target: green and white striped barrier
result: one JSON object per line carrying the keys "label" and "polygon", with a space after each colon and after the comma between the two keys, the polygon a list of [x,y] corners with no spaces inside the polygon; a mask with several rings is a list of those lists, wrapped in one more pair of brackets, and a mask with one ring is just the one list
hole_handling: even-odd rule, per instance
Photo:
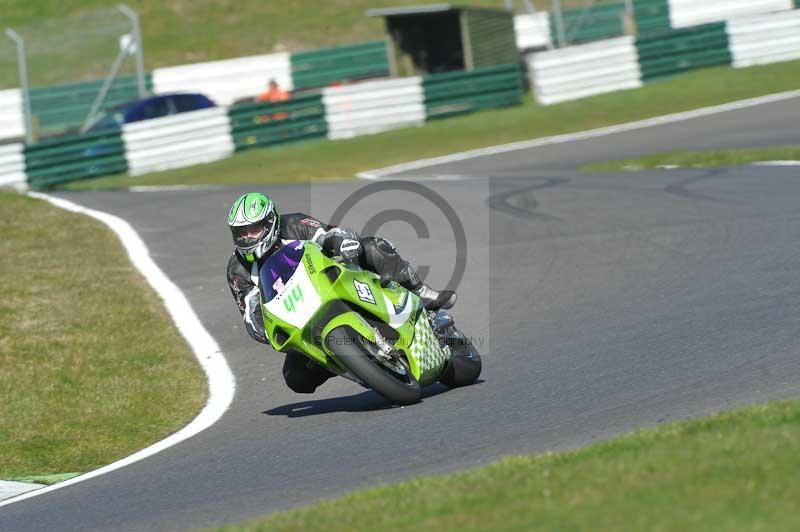
{"label": "green and white striped barrier", "polygon": [[22,97],[20,89],[10,89],[0,91],[0,140],[12,138],[21,138],[25,136],[25,128]]}
{"label": "green and white striped barrier", "polygon": [[761,14],[790,10],[794,8],[793,0],[668,0],[670,23],[673,28],[683,28]]}
{"label": "green and white striped barrier", "polygon": [[24,144],[20,143],[14,143],[16,144],[0,145],[0,186],[5,185],[10,185],[22,182],[26,180],[25,166]]}
{"label": "green and white striped barrier", "polygon": [[[266,90],[268,82],[273,79],[284,89],[291,91],[320,89],[336,82],[354,82],[371,78],[389,77],[390,72],[387,42],[380,40],[295,53],[277,53],[159,68],[146,75],[147,90],[157,94],[180,92],[199,92],[209,97],[219,106],[229,106],[240,100],[251,98]],[[103,83],[102,79],[88,82],[32,88],[30,92],[32,112],[40,134],[56,133],[82,125]],[[19,89],[0,90],[0,139],[21,139],[25,133],[22,99]],[[114,82],[104,102],[105,108],[138,98],[137,82],[133,76],[122,76]]]}
{"label": "green and white striped barrier", "polygon": [[153,91],[157,94],[180,92],[194,92],[204,94],[219,105],[228,106],[241,99],[250,97],[265,91],[269,80],[274,79],[283,89],[293,90],[290,60],[290,54],[286,53],[253,56],[155,69],[153,73]]}
{"label": "green and white striped barrier", "polygon": [[631,37],[620,37],[594,43],[563,48],[544,53],[528,55],[528,66],[537,100],[544,105],[548,105],[614,91],[642,87],[642,77],[635,40]]}
{"label": "green and white striped barrier", "polygon": [[120,173],[135,175],[204,163],[225,158],[237,151],[316,138],[341,139],[423,124],[426,120],[493,107],[520,104],[523,91],[523,76],[518,64],[460,72],[356,83],[339,87],[330,87],[314,94],[300,95],[284,102],[243,104],[230,107],[217,107],[128,124],[118,131],[106,131],[49,140],[26,146],[19,144],[0,152],[0,185],[25,180],[33,187],[48,187],[80,179]]}
{"label": "green and white striped barrier", "polygon": [[727,27],[728,38],[734,67],[739,68],[785,61],[800,59],[800,9],[787,12],[733,20],[728,22]]}
{"label": "green and white striped barrier", "polygon": [[123,125],[122,136],[125,147],[125,156],[128,174],[135,175],[210,162],[228,157],[235,151],[227,109],[223,107],[217,107]]}
{"label": "green and white striped barrier", "polygon": [[322,97],[324,105],[329,139],[351,138],[357,136],[405,127],[422,125],[426,120],[422,77],[412,77],[365,82],[347,86],[325,88]]}
{"label": "green and white striped barrier", "polygon": [[789,10],[762,15],[738,18],[727,21],[656,32],[635,39],[626,37],[532,54],[527,57],[528,69],[538,102],[546,105],[636,87],[657,79],[711,66],[731,65],[737,68],[800,59],[800,10]]}

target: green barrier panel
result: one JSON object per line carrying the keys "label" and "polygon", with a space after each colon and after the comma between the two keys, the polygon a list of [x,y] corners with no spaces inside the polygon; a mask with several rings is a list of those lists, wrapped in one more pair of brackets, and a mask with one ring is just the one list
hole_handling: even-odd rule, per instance
{"label": "green barrier panel", "polygon": [[[625,8],[624,2],[614,2],[616,3],[603,4],[582,8],[575,8],[562,11],[564,30],[566,42],[572,44],[605,39],[621,36],[625,34],[624,22]],[[550,17],[552,42],[558,42],[556,17],[551,13]]]}
{"label": "green barrier panel", "polygon": [[678,30],[674,30],[649,37],[639,38],[636,43],[643,80],[648,81],[656,78],[669,76],[704,67],[731,64],[732,60],[725,23],[715,23]]}
{"label": "green barrier panel", "polygon": [[321,94],[316,94],[294,98],[286,102],[270,103],[253,103],[234,106],[229,109],[232,135],[237,151],[258,147],[285,143],[326,136],[327,130],[324,107]]}
{"label": "green barrier panel", "polygon": [[[86,118],[104,82],[102,79],[88,82],[47,87],[31,88],[31,105],[32,113],[37,121],[40,132],[45,134],[59,132],[72,128],[80,127]],[[100,109],[106,109],[122,103],[138,99],[138,85],[135,76],[123,76],[115,80]],[[152,88],[152,76],[148,74],[146,78],[146,87],[149,92]]]}
{"label": "green barrier panel", "polygon": [[292,78],[295,90],[324,87],[332,83],[343,81],[350,81],[372,77],[388,76],[390,72],[386,41],[371,41],[363,43],[317,50],[292,54],[291,59]]}
{"label": "green barrier panel", "polygon": [[454,72],[428,75],[423,77],[426,112],[427,120],[467,113],[485,109],[520,104],[524,88],[522,73],[518,64],[480,68],[470,72]]}
{"label": "green barrier panel", "polygon": [[671,30],[670,11],[668,0],[635,0],[633,5],[634,9],[634,17],[637,28],[637,32],[639,36],[646,36],[652,34],[664,33]]}
{"label": "green barrier panel", "polygon": [[125,149],[120,130],[110,130],[82,135],[74,135],[51,139],[25,147],[26,170],[29,185],[34,188],[46,187],[86,178],[125,172],[127,168]]}

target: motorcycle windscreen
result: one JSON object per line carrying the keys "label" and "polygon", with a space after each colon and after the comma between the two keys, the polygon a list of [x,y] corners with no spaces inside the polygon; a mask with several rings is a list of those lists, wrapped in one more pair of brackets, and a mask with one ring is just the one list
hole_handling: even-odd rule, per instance
{"label": "motorcycle windscreen", "polygon": [[300,264],[304,253],[304,247],[302,242],[298,241],[293,241],[283,246],[272,254],[269,258],[262,266],[259,273],[260,283],[264,297],[264,302],[270,302],[281,292]]}
{"label": "motorcycle windscreen", "polygon": [[259,274],[264,300],[264,308],[266,312],[295,327],[302,329],[314,315],[321,306],[321,299],[302,262],[302,258],[304,254],[304,242],[295,241],[287,244],[273,254],[262,266]]}

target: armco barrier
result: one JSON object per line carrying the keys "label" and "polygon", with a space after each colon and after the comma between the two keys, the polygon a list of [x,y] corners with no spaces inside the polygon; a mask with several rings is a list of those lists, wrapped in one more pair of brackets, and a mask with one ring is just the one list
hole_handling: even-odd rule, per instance
{"label": "armco barrier", "polygon": [[332,83],[387,76],[390,74],[390,69],[386,41],[372,41],[364,43],[316,50],[291,54],[291,69],[294,89],[303,89],[324,87]]}
{"label": "armco barrier", "polygon": [[7,139],[20,138],[25,135],[25,130],[22,95],[20,89],[10,89],[0,91],[0,140]]}
{"label": "armco barrier", "polygon": [[641,73],[638,62],[636,46],[632,37],[620,37],[595,43],[568,47],[557,50],[536,53],[529,57],[528,70],[532,79],[537,101],[546,105],[624,89],[637,88],[642,86]]}
{"label": "armco barrier", "polygon": [[230,156],[234,151],[227,109],[222,107],[217,107],[123,125],[122,137],[125,145],[125,153],[129,174],[134,175],[210,162]]}
{"label": "armco barrier", "polygon": [[284,102],[239,104],[230,108],[228,112],[234,144],[236,151],[327,136],[327,128],[321,94],[305,95]]}
{"label": "armco barrier", "polygon": [[278,53],[169,67],[153,70],[153,88],[156,93],[187,92],[196,92],[204,94],[220,105],[231,105],[237,100],[254,96],[266,90],[269,80],[273,79],[283,88],[291,91],[293,87],[290,64],[290,57],[288,53]]}
{"label": "armco barrier", "polygon": [[662,33],[671,29],[669,4],[668,0],[635,0],[633,5],[634,11],[634,18],[636,25],[637,33],[640,37],[655,34]]}
{"label": "armco barrier", "polygon": [[517,15],[513,18],[517,48],[523,50],[535,48],[542,48],[552,46],[551,37],[550,18],[546,12],[540,12],[532,14]]}
{"label": "armco barrier", "polygon": [[793,9],[792,0],[669,0],[669,11],[672,28],[685,28],[713,22],[717,22],[744,16],[748,16]]}
{"label": "armco barrier", "polygon": [[124,144],[119,129],[51,139],[25,146],[26,174],[30,186],[40,188],[86,178],[125,172],[127,168]]}
{"label": "armco barrier", "polygon": [[791,60],[800,59],[800,9],[767,15],[733,20],[727,22],[727,28],[733,60],[733,67],[740,68]]}
{"label": "armco barrier", "polygon": [[[103,81],[95,81],[46,87],[40,87],[32,88],[30,92],[32,113],[38,125],[39,131],[43,133],[60,132],[68,128],[77,128],[83,123],[92,107],[93,102],[100,92]],[[103,109],[133,100],[138,99],[138,85],[135,76],[124,76],[119,78],[112,84],[111,89],[103,103]],[[148,89],[152,88],[149,75],[145,81]]]}
{"label": "armco barrier", "polygon": [[25,173],[25,168],[24,145],[20,143],[15,144],[0,145],[0,186],[25,182],[26,178]]}
{"label": "armco barrier", "polygon": [[417,77],[365,82],[350,86],[326,88],[323,93],[323,102],[325,106],[325,116],[328,127],[328,138],[332,139],[347,138],[415,125],[421,125],[425,120],[425,109],[422,84],[422,78]]}
{"label": "armco barrier", "polygon": [[522,73],[518,64],[480,68],[470,72],[454,72],[428,75],[423,78],[426,116],[428,120],[472,112],[485,109],[520,104],[524,88]]}
{"label": "armco barrier", "polygon": [[674,30],[651,36],[637,39],[636,44],[643,81],[669,76],[700,68],[718,65],[729,65],[732,61],[724,22],[679,30]]}
{"label": "armco barrier", "polygon": [[[582,43],[610,38],[624,35],[624,25],[625,3],[621,1],[616,1],[612,3],[600,4],[587,7],[568,9],[562,11],[565,38],[567,43]],[[557,42],[557,23],[555,19],[555,15],[551,15],[551,28],[553,42]]]}

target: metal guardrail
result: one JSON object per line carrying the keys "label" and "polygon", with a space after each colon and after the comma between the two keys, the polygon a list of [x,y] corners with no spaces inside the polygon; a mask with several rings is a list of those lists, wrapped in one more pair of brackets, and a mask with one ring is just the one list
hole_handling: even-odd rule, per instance
{"label": "metal guardrail", "polygon": [[0,145],[0,186],[5,185],[23,182],[25,181],[25,167],[24,144],[20,143],[14,144]]}
{"label": "metal guardrail", "polygon": [[325,110],[320,93],[292,98],[286,102],[241,104],[230,108],[228,112],[231,126],[231,133],[236,151],[321,137],[327,135],[327,125],[325,119]]}
{"label": "metal guardrail", "polygon": [[423,83],[427,120],[435,119],[492,108],[520,104],[524,89],[523,74],[518,64],[480,68],[470,72],[454,72],[428,75],[423,77]]}
{"label": "metal guardrail", "polygon": [[326,88],[323,93],[328,129],[328,138],[332,139],[347,138],[415,125],[422,125],[426,119],[422,82],[419,76],[366,82],[347,86]]}
{"label": "metal guardrail", "polygon": [[[564,34],[566,43],[575,44],[617,37],[625,34],[624,20],[626,7],[624,1],[618,1],[613,3],[600,4],[579,8],[568,9],[562,11],[562,18],[564,26]],[[551,14],[552,41],[558,42],[555,14]]]}
{"label": "metal guardrail", "polygon": [[644,81],[665,77],[705,67],[731,64],[732,59],[724,23],[715,23],[679,30],[673,30],[652,36],[637,39],[636,43],[642,75]]}
{"label": "metal guardrail", "polygon": [[538,103],[548,105],[614,91],[641,87],[642,83],[634,37],[619,37],[598,42],[532,54],[528,59],[528,68]]}
{"label": "metal guardrail", "polygon": [[68,182],[85,178],[124,172],[128,169],[125,154],[125,146],[119,129],[101,132],[70,136],[43,141],[36,144],[25,146],[26,173],[30,186],[40,188]]}
{"label": "metal guardrail", "polygon": [[268,81],[274,79],[284,90],[292,90],[293,86],[291,77],[290,56],[287,52],[272,54],[260,55],[160,68],[153,70],[153,88],[156,93],[185,92],[194,92],[204,94],[219,105],[230,105],[238,100],[256,95],[267,90]]}
{"label": "metal guardrail", "polygon": [[223,107],[215,107],[124,125],[122,134],[129,175],[135,175],[210,162],[228,157],[234,152],[227,109]]}
{"label": "metal guardrail", "polygon": [[22,139],[25,135],[25,122],[23,110],[22,94],[19,89],[9,89],[5,90],[0,90],[0,140],[5,139]]}
{"label": "metal guardrail", "polygon": [[643,37],[649,35],[661,33],[671,30],[669,0],[635,0],[633,5],[634,11],[634,19],[636,24],[638,36]]}
{"label": "metal guardrail", "polygon": [[370,41],[368,42],[296,53],[291,55],[291,69],[295,90],[324,87],[335,82],[350,81],[374,77],[390,76],[390,68],[386,41]]}
{"label": "metal guardrail", "polygon": [[[35,87],[30,90],[31,106],[32,113],[40,131],[44,133],[62,131],[68,128],[80,126],[88,114],[104,81],[94,81],[45,87]],[[138,98],[138,83],[135,76],[124,76],[116,79],[112,85],[104,103],[108,107],[134,100]],[[147,75],[146,80],[147,88],[151,88],[151,76]]]}
{"label": "metal guardrail", "polygon": [[729,21],[727,27],[734,68],[740,68],[791,60],[800,59],[800,10],[788,11],[755,17],[751,17]]}
{"label": "metal guardrail", "polygon": [[794,7],[792,0],[705,0],[701,2],[697,0],[669,0],[671,23],[673,28],[685,28],[704,24],[729,20],[745,16],[752,16],[767,13],[790,10]]}

